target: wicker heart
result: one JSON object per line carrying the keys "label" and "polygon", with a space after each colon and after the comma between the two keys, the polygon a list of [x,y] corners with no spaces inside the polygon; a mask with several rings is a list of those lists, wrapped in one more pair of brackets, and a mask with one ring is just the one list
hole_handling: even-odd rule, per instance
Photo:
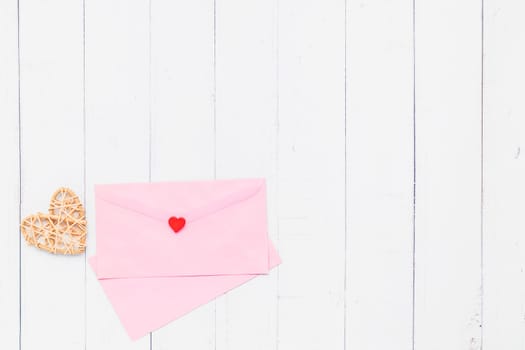
{"label": "wicker heart", "polygon": [[21,231],[27,243],[54,254],[66,254],[68,255],[79,254],[85,251],[86,243],[86,228],[85,211],[78,197],[72,190],[65,188],[59,188],[52,196],[49,207],[48,214],[40,213],[30,215],[23,220],[21,224]]}

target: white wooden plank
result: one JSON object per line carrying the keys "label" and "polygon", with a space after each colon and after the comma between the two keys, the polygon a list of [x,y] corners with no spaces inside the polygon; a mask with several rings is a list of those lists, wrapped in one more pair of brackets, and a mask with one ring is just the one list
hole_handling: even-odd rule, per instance
{"label": "white wooden plank", "polygon": [[[114,0],[108,1],[96,0],[86,2],[85,14],[86,28],[86,42],[85,46],[86,66],[86,176],[87,217],[93,225],[95,215],[93,185],[99,183],[111,183],[148,181],[149,177],[149,27],[149,4],[147,0],[134,1]],[[87,286],[86,295],[87,311],[86,348],[99,350],[108,349],[128,349],[145,350],[150,348],[150,340],[148,336],[134,342],[130,340],[99,285],[92,270],[88,269],[86,279]],[[96,233],[92,226],[89,232],[87,255],[91,257],[95,252]]]}
{"label": "white wooden plank", "polygon": [[345,215],[345,56],[345,1],[279,1],[278,22],[279,82],[278,195],[279,211],[278,218],[280,251],[284,260],[279,272],[279,306],[278,349],[342,349],[344,345]]}
{"label": "white wooden plank", "polygon": [[525,3],[513,1],[502,1],[486,0],[484,8],[485,25],[484,94],[484,287],[483,348],[488,350],[495,349],[525,349],[525,281],[524,277],[525,255],[523,200],[525,195],[523,146],[525,142],[525,105],[523,97],[523,82],[525,78],[525,43],[523,39],[525,35],[525,24],[522,17],[525,12]]}
{"label": "white wooden plank", "polygon": [[[267,179],[268,195],[269,235],[277,239],[277,188],[276,165],[277,135],[276,128],[277,94],[276,15],[277,1],[248,1],[242,2],[216,1],[216,173],[218,178],[263,177]],[[217,301],[216,350],[249,349],[274,349],[277,344],[277,273],[275,270],[267,276],[261,276],[230,292]]]}
{"label": "white wooden plank", "polygon": [[416,2],[416,74],[416,184],[416,288],[415,311],[415,348],[428,350],[437,349],[481,349],[481,132],[481,2],[476,0],[461,1],[446,0],[437,2]]}
{"label": "white wooden plank", "polygon": [[[28,0],[20,2],[20,33],[21,163],[22,175],[21,210],[23,216],[37,212],[46,212],[49,204],[49,199],[56,188],[67,185],[81,195],[83,188],[83,163],[82,140],[83,129],[82,26],[82,1],[56,0],[45,2]],[[62,349],[84,349],[84,256],[56,256],[29,246],[23,242],[21,253],[21,347],[27,349],[45,348]]]}
{"label": "white wooden plank", "polygon": [[412,295],[413,281],[412,270],[413,248],[413,64],[412,0],[395,2],[379,1],[349,2],[347,10],[347,235],[347,270],[346,345],[348,349],[410,349],[412,345]]}
{"label": "white wooden plank", "polygon": [[0,328],[2,332],[0,339],[0,349],[17,349],[19,345],[19,300],[19,251],[20,237],[18,225],[19,221],[19,182],[18,101],[18,32],[17,5],[16,1],[2,1],[0,7],[0,68],[0,164],[5,165],[0,175],[0,311]]}
{"label": "white wooden plank", "polygon": [[[214,179],[214,97],[214,4],[212,0],[200,0],[189,2],[156,1],[151,4],[151,27],[152,111],[152,156],[151,181],[170,181],[194,179]],[[153,333],[152,349],[215,349],[215,308],[214,303],[210,303]]]}

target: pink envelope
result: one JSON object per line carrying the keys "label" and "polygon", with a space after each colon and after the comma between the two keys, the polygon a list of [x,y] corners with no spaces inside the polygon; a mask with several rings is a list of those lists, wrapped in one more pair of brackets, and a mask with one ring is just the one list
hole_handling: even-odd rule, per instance
{"label": "pink envelope", "polygon": [[[136,339],[158,328],[235,287],[261,274],[267,274],[269,270],[280,263],[280,258],[268,238],[266,211],[266,191],[264,179],[157,183],[97,185],[95,191],[97,246],[97,256],[90,259],[90,263],[116,312],[131,338]],[[185,218],[186,224],[179,232],[175,232],[168,223],[170,217]]]}

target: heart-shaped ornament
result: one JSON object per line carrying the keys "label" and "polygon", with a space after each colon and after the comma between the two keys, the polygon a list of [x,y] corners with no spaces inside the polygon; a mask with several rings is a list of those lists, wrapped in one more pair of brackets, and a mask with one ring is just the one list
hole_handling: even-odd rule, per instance
{"label": "heart-shaped ornament", "polygon": [[86,224],[84,208],[77,195],[71,190],[67,188],[59,188],[52,196],[47,214],[41,213],[33,214],[26,217],[21,224],[21,231],[27,243],[54,254],[63,254],[70,255],[79,254],[85,251],[86,243]]}
{"label": "heart-shaped ornament", "polygon": [[183,217],[177,218],[179,217],[170,217],[168,221],[169,225],[175,233],[177,233],[185,227],[186,221]]}

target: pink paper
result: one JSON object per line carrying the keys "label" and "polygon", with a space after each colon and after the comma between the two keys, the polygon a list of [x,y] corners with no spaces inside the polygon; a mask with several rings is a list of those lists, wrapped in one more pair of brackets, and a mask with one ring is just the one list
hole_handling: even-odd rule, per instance
{"label": "pink paper", "polygon": [[[90,263],[111,303],[131,338],[136,339],[158,328],[235,287],[261,274],[267,274],[269,270],[280,263],[280,258],[268,239],[266,219],[266,192],[264,180],[222,180],[167,183],[98,185],[95,191],[97,243],[97,256],[90,258]],[[168,221],[171,216],[186,218],[186,226],[176,235],[168,225]]]}

